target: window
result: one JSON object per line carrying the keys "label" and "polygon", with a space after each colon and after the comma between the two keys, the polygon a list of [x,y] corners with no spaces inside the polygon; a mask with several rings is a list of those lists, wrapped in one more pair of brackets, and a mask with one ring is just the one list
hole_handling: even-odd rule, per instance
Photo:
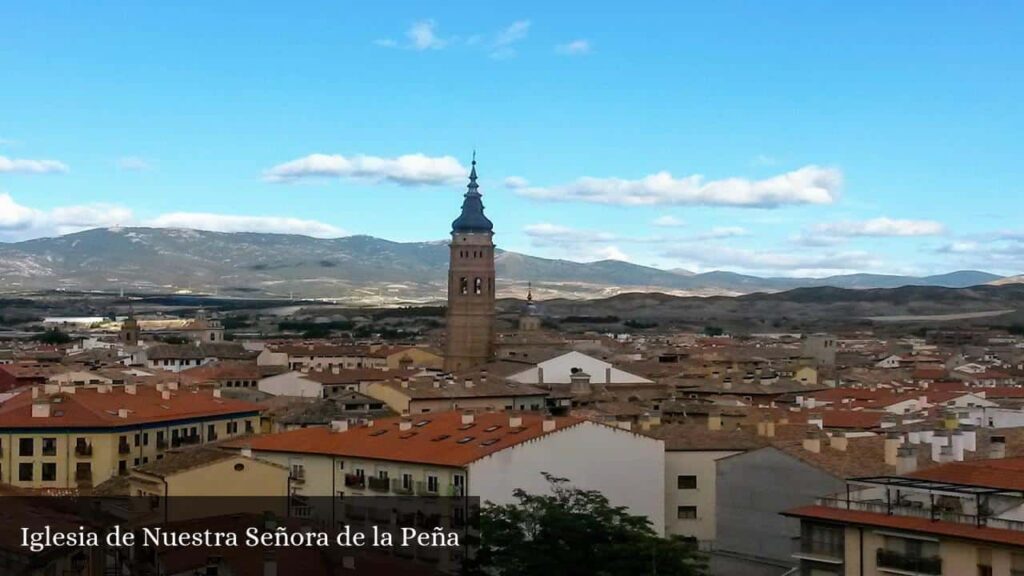
{"label": "window", "polygon": [[118,473],[119,475],[123,475],[127,474],[127,460],[120,460],[118,464]]}
{"label": "window", "polygon": [[44,481],[51,482],[56,480],[56,474],[57,468],[55,463],[49,462],[51,463],[43,463],[41,467],[41,479]]}
{"label": "window", "polygon": [[468,278],[464,277],[460,277],[460,293],[464,295],[468,293]]}
{"label": "window", "polygon": [[693,475],[678,475],[677,478],[677,488],[681,490],[693,490],[697,488],[697,477]]}
{"label": "window", "polygon": [[33,480],[33,463],[20,463],[18,467],[18,475],[19,481],[25,482],[29,482]]}
{"label": "window", "polygon": [[19,456],[34,456],[34,440],[31,438],[23,438],[19,440]]}
{"label": "window", "polygon": [[56,438],[42,438],[42,456],[55,456],[57,451]]}
{"label": "window", "polygon": [[401,476],[401,485],[403,489],[407,490],[411,490],[413,485],[413,476],[408,473],[403,473]]}
{"label": "window", "polygon": [[383,480],[387,480],[389,477],[388,471],[386,470],[379,470],[378,473],[378,477]]}
{"label": "window", "polygon": [[677,506],[677,519],[697,519],[697,506]]}
{"label": "window", "polygon": [[479,295],[482,293],[482,280],[480,277],[476,277],[474,281],[474,294]]}
{"label": "window", "polygon": [[844,557],[844,529],[840,526],[816,524],[805,522],[801,525],[800,550],[804,553],[841,559]]}
{"label": "window", "polygon": [[427,476],[427,491],[431,493],[439,493],[439,477],[432,475]]}

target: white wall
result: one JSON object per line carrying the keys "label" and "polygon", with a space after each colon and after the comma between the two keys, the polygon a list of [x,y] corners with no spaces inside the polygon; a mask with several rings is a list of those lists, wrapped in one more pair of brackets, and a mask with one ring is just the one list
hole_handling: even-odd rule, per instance
{"label": "white wall", "polygon": [[513,503],[513,490],[520,488],[531,493],[547,493],[550,486],[540,472],[570,479],[571,484],[580,488],[601,491],[613,505],[627,506],[632,514],[647,516],[657,534],[664,534],[665,524],[664,510],[665,454],[662,441],[596,423],[586,421],[577,425],[498,452],[469,465],[469,494],[498,504]]}
{"label": "white wall", "polygon": [[[721,458],[741,453],[737,451],[670,451],[666,452],[665,497],[666,534],[697,538],[702,543],[714,542],[716,531],[716,461]],[[676,510],[680,506],[693,506],[697,508],[697,519],[678,519]],[[697,485],[695,489],[679,489],[677,477],[687,475],[696,476]]]}
{"label": "white wall", "polygon": [[591,383],[608,383],[608,368],[611,368],[610,383],[651,383],[648,379],[615,368],[609,363],[582,353],[574,351],[539,363],[537,367],[533,367],[513,375],[508,379],[522,383],[535,384],[539,382],[538,368],[543,369],[543,383],[569,383],[573,368],[579,368],[591,376]]}
{"label": "white wall", "polygon": [[259,381],[258,389],[262,392],[276,396],[285,396],[315,398],[321,398],[323,394],[323,387],[320,383],[304,378],[302,373],[293,371],[265,378]]}

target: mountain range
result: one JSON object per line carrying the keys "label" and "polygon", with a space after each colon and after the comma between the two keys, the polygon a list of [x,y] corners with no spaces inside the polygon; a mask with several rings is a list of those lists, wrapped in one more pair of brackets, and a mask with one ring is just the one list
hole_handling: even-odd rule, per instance
{"label": "mountain range", "polygon": [[[257,233],[227,233],[185,229],[147,228],[101,228],[55,237],[0,244],[0,288],[7,291],[49,289],[80,290],[123,290],[153,292],[183,292],[321,298],[357,303],[429,302],[443,298],[449,249],[445,241],[400,243],[368,236],[322,239],[296,235]],[[1007,278],[981,271],[967,270],[922,277],[870,274],[855,274],[819,278],[759,277],[724,271],[697,273],[684,270],[665,270],[614,260],[583,263],[537,257],[503,250],[496,255],[497,272],[506,296],[522,296],[529,281],[540,299],[605,297],[626,292],[662,292],[678,295],[736,295],[824,286],[859,289],[888,288],[911,285],[957,288],[984,284],[1019,282],[1021,277]]]}

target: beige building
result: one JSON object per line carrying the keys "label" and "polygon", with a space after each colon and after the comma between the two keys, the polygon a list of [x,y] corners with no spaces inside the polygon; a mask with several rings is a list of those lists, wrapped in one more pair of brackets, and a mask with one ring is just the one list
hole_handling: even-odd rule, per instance
{"label": "beige building", "polygon": [[183,390],[174,385],[140,386],[129,384],[124,386],[64,387],[53,385],[33,387],[0,405],[0,482],[21,488],[87,490],[117,475],[127,475],[131,469],[163,458],[168,449],[202,444],[258,431],[260,408],[255,404],[220,397],[219,391]]}
{"label": "beige building", "polygon": [[493,357],[495,336],[495,247],[493,241],[493,224],[485,215],[477,181],[476,162],[474,157],[467,191],[464,196],[461,214],[452,224],[448,281],[446,341],[444,370],[454,372],[486,363]]}
{"label": "beige building", "polygon": [[820,498],[816,503],[784,513],[801,521],[800,546],[794,556],[800,563],[800,574],[859,576],[886,576],[895,574],[944,575],[1016,576],[1024,572],[1024,458],[953,463],[901,476],[886,476],[850,479],[845,492]]}
{"label": "beige building", "polygon": [[367,394],[386,403],[388,407],[400,414],[414,414],[434,413],[462,409],[485,411],[509,411],[514,410],[537,411],[545,408],[548,391],[525,384],[506,383],[498,378],[490,378],[483,372],[470,377],[446,376],[435,375],[416,378],[393,379],[371,384],[367,389]]}

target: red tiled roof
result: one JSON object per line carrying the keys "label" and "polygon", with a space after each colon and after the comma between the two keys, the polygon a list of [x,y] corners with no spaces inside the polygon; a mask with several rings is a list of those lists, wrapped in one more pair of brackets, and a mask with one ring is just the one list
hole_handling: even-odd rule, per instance
{"label": "red tiled roof", "polygon": [[[111,392],[101,393],[98,388],[77,388],[74,393],[61,393],[39,396],[50,400],[50,417],[32,417],[33,398],[30,390],[26,390],[0,405],[0,429],[15,428],[72,428],[113,427],[242,413],[257,412],[261,409],[255,404],[239,400],[215,397],[212,391],[198,391],[184,390],[172,391],[170,399],[164,399],[161,392],[154,387],[137,386],[135,395],[126,393],[123,387],[114,387]],[[126,418],[119,417],[118,412],[121,408],[129,410]]]}
{"label": "red tiled roof", "polygon": [[1024,531],[991,528],[943,521],[933,521],[927,518],[891,515],[862,511],[816,506],[807,506],[784,512],[785,516],[823,520],[858,525],[863,525],[925,533],[934,535],[1018,546],[1024,546]]}
{"label": "red tiled roof", "polygon": [[1006,458],[990,460],[978,460],[962,462],[954,462],[908,474],[909,477],[928,480],[993,488],[1024,491],[1024,458]]}
{"label": "red tiled roof", "polygon": [[[461,467],[496,452],[546,435],[542,428],[543,415],[537,414],[522,414],[522,427],[513,429],[509,427],[509,413],[486,413],[476,415],[474,423],[468,427],[462,424],[461,413],[457,411],[413,416],[413,427],[408,431],[401,431],[399,425],[401,418],[378,419],[372,426],[359,426],[343,432],[334,432],[327,428],[308,428],[231,442],[225,445],[237,448],[248,446],[257,451],[319,454],[359,458],[428,464],[455,467]],[[556,421],[556,431],[580,424],[582,419],[570,417],[558,417]]]}

